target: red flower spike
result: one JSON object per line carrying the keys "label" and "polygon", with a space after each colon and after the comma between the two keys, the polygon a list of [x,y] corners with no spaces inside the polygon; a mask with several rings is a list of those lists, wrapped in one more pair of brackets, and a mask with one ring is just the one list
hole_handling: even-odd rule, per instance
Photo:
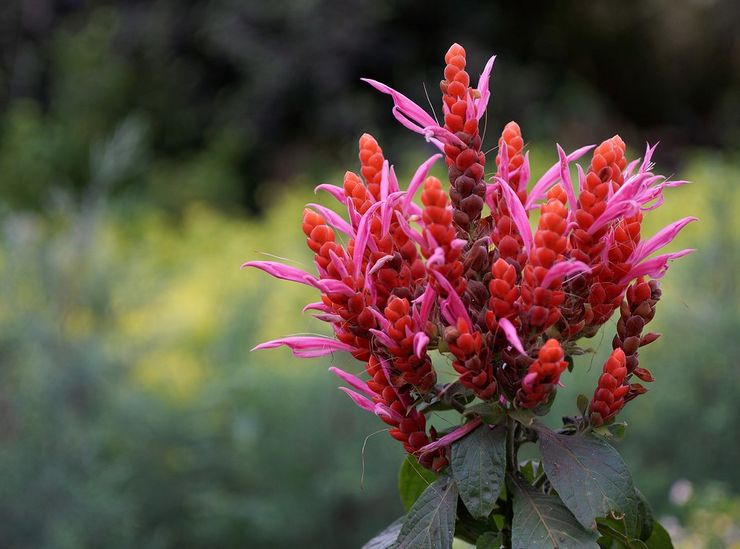
{"label": "red flower spike", "polygon": [[646,345],[657,339],[658,334],[648,334],[643,337],[642,333],[646,324],[652,320],[655,314],[655,307],[661,296],[661,292],[658,282],[654,280],[647,282],[642,278],[638,278],[627,290],[620,311],[620,318],[617,324],[617,332],[612,343],[613,348],[621,348],[625,351],[627,370],[630,375],[634,374],[642,380],[648,382],[653,380],[652,376],[648,370],[639,367],[639,355],[638,351],[641,346]]}
{"label": "red flower spike", "polygon": [[557,339],[549,339],[539,351],[538,358],[529,366],[528,371],[522,380],[520,388],[516,396],[517,404],[523,408],[533,408],[546,401],[558,382],[562,373],[567,367],[567,363],[564,359],[564,352]]}
{"label": "red flower spike", "polygon": [[[330,324],[334,336],[294,335],[259,344],[255,350],[286,346],[297,356],[308,358],[346,351],[366,364],[367,380],[332,367],[352,401],[390,426],[389,433],[426,467],[440,472],[448,463],[449,445],[479,425],[480,417],[439,436],[425,421],[426,404],[442,398],[451,385],[438,386],[430,354],[433,349],[450,358],[461,383],[483,401],[544,411],[566,366],[563,348],[578,350],[576,339],[593,335],[618,307],[620,311],[612,355],[605,365],[587,415],[593,425],[610,421],[626,402],[647,390],[640,382],[652,381],[652,373],[639,365],[638,348],[655,340],[658,334],[645,333],[645,325],[652,320],[660,293],[657,283],[637,277],[660,278],[670,262],[691,250],[655,255],[695,218],[686,217],[666,226],[648,240],[641,241],[642,214],[661,202],[664,189],[678,185],[652,173],[653,146],[647,149],[643,161],[626,164],[624,143],[617,135],[596,147],[586,175],[580,171],[577,189],[571,184],[571,164],[591,149],[585,146],[569,154],[558,147],[558,162],[544,173],[526,195],[529,168],[520,127],[512,121],[504,128],[498,144],[496,179],[485,181],[479,124],[491,95],[487,86],[494,59],[488,61],[475,90],[470,85],[464,49],[456,44],[448,51],[442,84],[444,127],[406,96],[375,80],[364,80],[393,99],[395,118],[444,152],[451,184],[448,196],[437,178],[426,176],[439,154],[422,163],[406,187],[398,182],[375,138],[365,133],[359,141],[360,173],[347,172],[341,185],[318,185],[347,208],[343,213],[312,203],[304,213],[302,228],[317,265],[313,272],[273,261],[249,261],[243,266],[257,268],[279,279],[302,283],[320,292],[320,299],[306,307],[317,319]],[[527,216],[539,209],[536,231],[532,234]],[[484,198],[491,208],[491,215],[481,220]],[[422,208],[413,202],[420,190]]]}
{"label": "red flower spike", "polygon": [[561,281],[557,279],[551,282],[545,283],[548,272],[557,261],[562,261],[567,245],[566,232],[568,211],[560,200],[561,192],[557,190],[550,193],[551,198],[541,208],[539,226],[534,236],[534,247],[524,271],[521,292],[521,308],[524,322],[538,333],[545,330],[560,318],[560,307],[564,300],[565,295],[561,288]]}
{"label": "red flower spike", "polygon": [[503,259],[498,259],[493,265],[491,271],[492,278],[489,283],[490,298],[486,315],[486,323],[490,331],[496,334],[497,347],[507,345],[508,341],[505,334],[499,332],[499,321],[505,317],[517,325],[518,321],[518,301],[520,294],[520,289],[516,269]]}
{"label": "red flower spike", "polygon": [[484,174],[485,156],[481,151],[481,139],[478,132],[478,117],[469,115],[474,109],[469,108],[469,103],[473,100],[469,74],[465,71],[466,61],[466,53],[463,47],[454,43],[445,56],[446,67],[444,73],[445,78],[440,84],[443,97],[444,127],[459,139],[458,144],[445,144],[444,149],[451,186],[450,193],[454,209],[454,221],[464,231],[469,231],[472,224],[479,219],[483,208],[486,188],[483,180]]}
{"label": "red flower spike", "polygon": [[508,182],[511,187],[518,195],[523,204],[526,202],[527,195],[526,188],[520,189],[520,184],[521,176],[520,169],[524,162],[523,148],[524,142],[520,127],[515,121],[511,121],[505,126],[503,131],[499,140],[499,151],[496,157],[496,164],[499,169],[498,173],[501,174],[500,166],[502,161],[502,154],[501,150],[506,147],[508,162],[507,164]]}
{"label": "red flower spike", "polygon": [[410,303],[407,299],[392,296],[385,309],[385,317],[391,322],[386,331],[387,335],[396,342],[396,346],[388,350],[393,356],[393,365],[396,370],[401,384],[413,386],[421,395],[427,392],[436,384],[436,375],[432,368],[431,360],[425,352],[421,357],[415,355],[414,344],[414,334]]}
{"label": "red flower spike", "polygon": [[492,366],[488,358],[488,353],[481,333],[472,329],[464,319],[459,318],[455,327],[449,326],[445,331],[444,336],[450,351],[458,359],[453,362],[453,367],[460,375],[460,382],[466,387],[470,388],[480,398],[484,400],[490,399],[496,392],[496,381],[493,374]]}
{"label": "red flower spike", "polygon": [[[461,253],[461,246],[453,246],[453,242],[456,238],[456,231],[452,224],[452,213],[448,207],[448,196],[444,191],[439,180],[434,177],[428,177],[425,181],[421,198],[424,206],[422,217],[424,224],[424,234],[427,245],[421,249],[428,260],[440,250],[442,255],[429,267],[441,273],[450,283],[460,296],[465,291],[466,285],[463,276],[463,265],[459,260]],[[436,280],[432,276],[430,280],[442,295],[446,292],[436,284]]]}
{"label": "red flower spike", "polygon": [[625,382],[627,378],[626,356],[623,350],[618,348],[613,351],[603,367],[603,372],[599,379],[598,384],[588,410],[591,424],[597,427],[612,420],[625,404],[625,398],[630,388]]}

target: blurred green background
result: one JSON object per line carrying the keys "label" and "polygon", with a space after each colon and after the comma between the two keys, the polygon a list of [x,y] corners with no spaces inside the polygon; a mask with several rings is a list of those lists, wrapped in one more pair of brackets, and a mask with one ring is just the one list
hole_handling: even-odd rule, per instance
{"label": "blurred green background", "polygon": [[[273,254],[311,265],[300,227],[302,204],[314,200],[313,184],[339,181],[345,169],[356,169],[356,139],[371,130],[403,175],[431,150],[393,121],[388,100],[359,83],[360,76],[374,76],[424,102],[424,82],[436,105],[444,51],[455,40],[467,46],[473,75],[491,51],[497,53],[487,143],[510,118],[521,122],[538,173],[555,159],[554,140],[569,148],[621,134],[638,157],[646,140],[663,142],[656,156],[660,170],[695,182],[670,192],[666,205],[648,217],[644,235],[685,214],[701,217],[675,244],[699,249],[668,272],[655,325],[665,336],[640,354],[658,380],[626,409],[627,437],[620,445],[639,485],[682,547],[740,546],[740,289],[740,152],[740,6],[733,0],[552,2],[538,7],[501,2],[439,3],[310,0],[260,1],[214,0],[174,1],[8,0],[0,10],[0,548],[144,547],[356,547],[402,513],[394,481],[403,453],[378,422],[350,404],[326,369],[333,360],[297,361],[284,350],[250,354],[249,349],[267,337],[326,329],[299,311],[313,293],[238,267],[243,261]],[[613,333],[613,321],[590,343],[598,352],[578,359],[576,372],[565,377],[556,413],[573,414],[578,392],[591,393]]]}

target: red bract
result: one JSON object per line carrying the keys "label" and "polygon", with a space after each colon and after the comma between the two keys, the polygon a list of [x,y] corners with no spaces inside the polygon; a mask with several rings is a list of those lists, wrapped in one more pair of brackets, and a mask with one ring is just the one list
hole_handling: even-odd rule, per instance
{"label": "red bract", "polygon": [[597,388],[589,406],[589,418],[592,425],[599,426],[612,419],[625,404],[625,399],[630,387],[624,383],[627,377],[627,371],[625,354],[622,349],[616,348],[603,366],[603,372],[599,379]]}
{"label": "red bract", "polygon": [[[656,280],[667,270],[668,262],[692,250],[658,254],[694,217],[675,221],[647,240],[641,239],[642,216],[662,203],[664,189],[683,184],[653,173],[651,146],[642,160],[628,161],[624,142],[618,136],[568,153],[557,146],[559,160],[530,186],[530,166],[519,124],[508,122],[497,141],[496,172],[489,179],[483,174],[486,161],[479,126],[490,97],[488,82],[494,59],[488,61],[475,88],[471,87],[464,49],[455,43],[447,53],[441,85],[443,124],[395,89],[370,79],[365,81],[394,100],[393,115],[406,127],[419,134],[441,151],[421,164],[403,190],[375,138],[365,133],[359,143],[360,175],[347,171],[341,185],[318,185],[345,208],[342,213],[314,203],[304,211],[303,230],[314,256],[316,274],[268,260],[246,263],[279,278],[305,284],[318,290],[321,299],[305,307],[331,326],[335,337],[293,336],[262,343],[257,349],[287,345],[299,357],[317,357],[344,350],[366,364],[367,381],[332,367],[347,386],[343,389],[357,405],[378,416],[391,427],[390,433],[425,465],[438,471],[447,464],[447,446],[480,423],[474,411],[465,415],[470,421],[437,437],[424,414],[441,405],[459,408],[475,398],[511,409],[525,408],[544,413],[566,367],[565,353],[582,353],[577,340],[591,336],[621,307],[613,353],[605,367],[586,419],[596,426],[612,420],[624,403],[646,390],[631,377],[650,382],[652,375],[638,364],[638,349],[658,337],[641,331],[653,317],[660,292]],[[458,376],[457,383],[439,384],[430,352],[443,355],[439,363]],[[428,172],[442,156],[446,160],[449,190]],[[594,149],[586,171],[577,165],[578,181],[571,181],[570,164]],[[537,228],[533,234],[529,215]]]}

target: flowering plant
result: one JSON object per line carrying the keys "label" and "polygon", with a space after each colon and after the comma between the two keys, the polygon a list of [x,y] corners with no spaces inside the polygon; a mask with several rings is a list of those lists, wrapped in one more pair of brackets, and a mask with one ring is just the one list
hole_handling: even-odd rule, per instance
{"label": "flowering plant", "polygon": [[[653,147],[648,147],[642,160],[628,161],[624,142],[618,136],[568,153],[558,146],[559,161],[530,186],[530,165],[519,126],[511,121],[502,130],[494,165],[487,176],[479,125],[490,97],[488,82],[495,58],[489,59],[475,88],[470,86],[465,50],[455,43],[446,54],[442,94],[442,124],[401,93],[372,79],[365,82],[392,98],[395,118],[441,151],[422,163],[404,191],[376,140],[366,133],[359,140],[360,175],[347,171],[342,186],[318,185],[346,208],[346,217],[318,204],[309,204],[303,215],[303,231],[315,258],[317,275],[269,260],[245,263],[279,278],[312,286],[321,292],[320,300],[305,307],[333,328],[335,337],[293,336],[262,343],[256,350],[286,345],[299,357],[317,357],[344,350],[364,364],[364,377],[330,367],[346,386],[340,387],[360,408],[379,417],[408,453],[400,473],[400,490],[408,513],[368,543],[367,547],[450,547],[454,536],[484,547],[669,547],[671,542],[636,489],[620,456],[606,440],[620,433],[615,418],[627,402],[644,393],[652,374],[639,363],[639,349],[659,338],[646,330],[661,294],[658,282],[670,262],[692,250],[654,255],[695,217],[679,219],[648,239],[641,239],[642,214],[661,205],[664,189],[684,184],[653,173]],[[586,352],[577,342],[593,336],[616,311],[619,316],[613,347],[591,399],[578,397],[579,416],[565,418],[563,428],[553,431],[537,419],[548,412],[564,371],[573,367],[572,357]],[[459,413],[459,426],[443,431],[428,424],[431,411],[450,410]],[[434,352],[452,363],[457,379],[440,384],[432,356]],[[526,442],[536,442],[542,460],[520,463],[517,450]],[[442,157],[448,167],[449,191],[428,171]],[[576,164],[578,195],[571,180],[570,164],[591,152],[588,168]],[[539,209],[535,231],[529,217]],[[420,190],[421,206],[413,201]]]}

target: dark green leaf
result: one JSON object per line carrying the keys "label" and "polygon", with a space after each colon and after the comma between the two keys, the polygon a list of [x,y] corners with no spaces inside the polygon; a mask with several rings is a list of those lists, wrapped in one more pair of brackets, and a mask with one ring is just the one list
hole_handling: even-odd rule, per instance
{"label": "dark green leaf", "polygon": [[577,398],[577,407],[581,414],[585,416],[589,405],[589,398],[582,394],[579,394]]}
{"label": "dark green leaf", "polygon": [[491,429],[487,425],[483,425],[452,445],[451,456],[451,464],[452,474],[460,493],[460,497],[473,517],[480,518],[486,517],[492,512],[499,494],[504,477],[505,465],[506,433],[503,427],[495,427]]}
{"label": "dark green leaf", "polygon": [[572,372],[574,368],[574,360],[572,356],[566,356],[565,359],[568,365],[567,367],[569,372]]}
{"label": "dark green leaf", "polygon": [[395,547],[402,549],[418,548],[423,549],[449,549],[452,545],[452,541],[454,537],[455,515],[458,492],[456,485],[450,477],[445,476],[438,479],[425,490],[413,505],[406,517]]}
{"label": "dark green leaf", "polygon": [[398,485],[400,497],[406,511],[408,512],[414,503],[425,489],[433,482],[437,479],[437,475],[420,465],[414,456],[407,455],[399,470]]}
{"label": "dark green leaf", "polygon": [[637,489],[634,490],[638,499],[637,511],[638,517],[638,527],[636,530],[640,539],[645,540],[650,537],[654,524],[654,520],[653,511],[649,503],[641,492]]}
{"label": "dark green leaf", "polygon": [[560,549],[598,547],[596,543],[597,533],[584,529],[557,496],[544,494],[530,486],[520,477],[512,477],[512,482],[514,489],[514,513],[512,529],[512,539],[513,547],[517,549],[550,549],[555,547]]}
{"label": "dark green leaf", "polygon": [[653,524],[653,528],[651,536],[646,540],[645,545],[650,549],[673,549],[673,545],[668,533],[662,525],[656,521]]}
{"label": "dark green leaf", "polygon": [[626,527],[624,523],[624,519],[619,520],[612,517],[597,519],[597,527],[599,532],[602,536],[598,541],[602,548],[613,549],[645,549],[645,542],[632,536],[626,532]]}
{"label": "dark green leaf", "polygon": [[546,428],[538,426],[539,445],[545,471],[550,482],[562,500],[584,527],[593,529],[596,525],[596,519],[614,513],[624,516],[628,525],[627,531],[633,534],[637,525],[636,516],[637,500],[632,480],[628,470],[618,452],[602,439],[589,434],[563,435],[555,433]]}
{"label": "dark green leaf", "polygon": [[502,541],[500,533],[488,532],[478,538],[475,545],[476,549],[499,549]]}
{"label": "dark green leaf", "polygon": [[462,501],[458,498],[457,510],[457,514],[455,526],[455,537],[469,543],[474,544],[479,537],[485,533],[490,532],[499,532],[499,528],[495,520],[496,515],[490,516],[483,520],[479,520],[472,517]]}
{"label": "dark green leaf", "polygon": [[403,524],[403,518],[399,518],[365,544],[361,549],[386,549],[391,547],[395,543]]}

